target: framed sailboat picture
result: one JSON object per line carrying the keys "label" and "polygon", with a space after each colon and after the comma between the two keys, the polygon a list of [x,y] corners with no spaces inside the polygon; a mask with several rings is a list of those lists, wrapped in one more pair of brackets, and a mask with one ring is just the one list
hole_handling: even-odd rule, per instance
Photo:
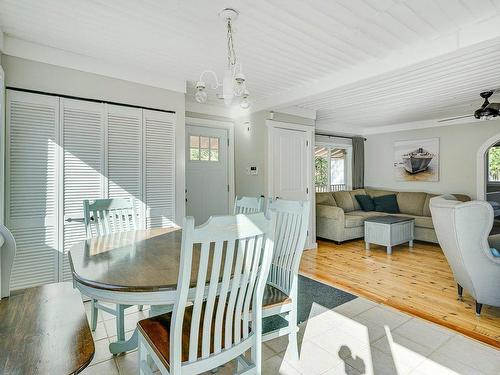
{"label": "framed sailboat picture", "polygon": [[397,141],[394,144],[394,176],[396,181],[417,181],[434,182],[439,181],[439,138],[430,138],[428,139]]}

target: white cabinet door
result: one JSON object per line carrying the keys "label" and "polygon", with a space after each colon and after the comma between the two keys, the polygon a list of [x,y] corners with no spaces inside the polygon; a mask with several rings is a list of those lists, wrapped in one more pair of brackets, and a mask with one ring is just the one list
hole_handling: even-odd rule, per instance
{"label": "white cabinet door", "polygon": [[194,217],[197,225],[204,223],[212,215],[227,215],[229,211],[229,187],[228,164],[228,129],[188,125],[186,129],[186,215]]}
{"label": "white cabinet door", "polygon": [[175,216],[175,114],[96,102],[8,90],[7,96],[6,183],[6,225],[13,233],[18,245],[12,276],[12,290],[71,279],[70,267],[66,254],[74,243],[85,238],[85,230],[83,222],[83,199],[123,197],[135,197],[140,219],[140,227],[173,226]]}
{"label": "white cabinet door", "polygon": [[143,113],[142,109],[115,105],[106,104],[105,109],[106,115],[107,145],[106,149],[107,153],[107,170],[108,192],[107,198],[133,198],[136,205],[136,213],[140,216],[137,222],[140,227],[144,228],[144,214],[142,174]]}
{"label": "white cabinet door", "polygon": [[146,228],[157,227],[166,227],[175,225],[175,114],[163,112],[147,110],[143,110],[144,136],[144,179],[144,193],[146,208]]}
{"label": "white cabinet door", "polygon": [[104,138],[105,134],[103,104],[94,102],[61,98],[60,102],[61,108],[61,122],[63,138],[63,210],[63,248],[64,256],[62,268],[62,280],[71,280],[72,276],[67,257],[67,253],[73,244],[86,238],[83,220],[83,199],[89,200],[103,198],[105,194],[105,157]]}
{"label": "white cabinet door", "polygon": [[11,290],[19,289],[58,281],[60,254],[58,250],[58,182],[57,163],[59,135],[59,98],[52,96],[45,96],[22,92],[7,90],[6,180],[6,226],[12,231],[17,243],[17,251],[11,277]]}
{"label": "white cabinet door", "polygon": [[304,131],[279,128],[271,128],[273,185],[273,197],[292,200],[308,200],[308,192],[310,179],[308,162],[309,162],[308,134]]}

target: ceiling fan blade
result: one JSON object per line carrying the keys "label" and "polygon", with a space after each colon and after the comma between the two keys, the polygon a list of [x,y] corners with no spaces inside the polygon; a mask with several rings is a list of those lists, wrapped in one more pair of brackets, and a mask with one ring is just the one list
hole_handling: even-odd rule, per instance
{"label": "ceiling fan blade", "polygon": [[436,122],[444,122],[456,120],[465,118],[474,117],[473,115],[462,115],[464,116],[460,116],[449,118],[439,120]]}

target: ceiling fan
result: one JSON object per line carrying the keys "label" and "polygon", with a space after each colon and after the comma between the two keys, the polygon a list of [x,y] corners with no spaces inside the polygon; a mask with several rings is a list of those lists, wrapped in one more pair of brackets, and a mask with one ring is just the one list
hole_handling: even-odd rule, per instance
{"label": "ceiling fan", "polygon": [[475,111],[473,115],[467,115],[450,118],[442,119],[437,122],[444,122],[456,120],[464,118],[473,117],[477,119],[485,120],[489,120],[494,118],[500,115],[500,103],[490,103],[488,99],[493,95],[495,91],[486,91],[479,94],[484,100],[484,102],[480,108]]}

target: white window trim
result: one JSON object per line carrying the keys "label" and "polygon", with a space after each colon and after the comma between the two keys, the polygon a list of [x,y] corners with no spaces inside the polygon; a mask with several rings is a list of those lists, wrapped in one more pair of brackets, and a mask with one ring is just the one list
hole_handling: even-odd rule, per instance
{"label": "white window trim", "polygon": [[[191,125],[194,126],[199,126],[213,128],[226,129],[228,132],[228,138],[229,142],[228,151],[228,182],[229,186],[228,203],[229,212],[233,212],[234,207],[235,195],[235,175],[234,166],[235,162],[234,147],[234,122],[203,119],[192,117],[186,117],[185,121],[186,127]],[[223,145],[219,145],[219,154],[220,152],[220,148]],[[188,135],[186,132],[186,139]],[[188,155],[187,151],[185,155]]]}

